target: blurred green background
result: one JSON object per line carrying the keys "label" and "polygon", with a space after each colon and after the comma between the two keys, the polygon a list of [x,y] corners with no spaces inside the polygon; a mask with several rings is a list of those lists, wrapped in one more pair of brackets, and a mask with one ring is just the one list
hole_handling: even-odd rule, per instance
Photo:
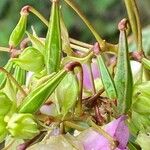
{"label": "blurred green background", "polygon": [[[100,34],[103,38],[110,42],[117,42],[118,34],[117,25],[120,19],[121,19],[126,16],[126,12],[123,0],[75,0],[80,6],[84,13],[94,26],[95,28]],[[8,40],[11,32],[15,26],[18,20],[20,15],[19,13],[21,9],[24,5],[30,5],[37,9],[40,12],[49,20],[50,4],[50,0],[0,0],[0,46],[8,46]],[[70,36],[83,41],[93,43],[91,42],[95,42],[93,37],[89,31],[80,19],[70,8],[63,3],[62,4],[62,9],[65,22],[67,27],[69,31]],[[142,25],[143,28],[150,24],[150,0],[136,0],[138,3],[138,7],[139,7]],[[33,25],[39,36],[45,36],[47,30],[46,26],[42,23],[41,23],[39,19],[33,15],[29,15],[28,24],[28,30],[31,30],[31,25]],[[5,64],[7,59],[8,59],[8,55],[6,54],[0,53],[0,65],[4,65]]]}

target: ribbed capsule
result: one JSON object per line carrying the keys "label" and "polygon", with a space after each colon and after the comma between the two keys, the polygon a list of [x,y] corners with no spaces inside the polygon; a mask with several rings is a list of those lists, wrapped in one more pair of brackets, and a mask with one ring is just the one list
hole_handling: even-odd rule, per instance
{"label": "ribbed capsule", "polygon": [[32,91],[28,94],[28,95],[24,100],[19,109],[19,112],[22,113],[35,113],[48,98],[53,92],[58,85],[65,76],[68,73],[63,69],[60,71],[55,75],[54,75],[47,80],[47,81],[37,87]]}
{"label": "ribbed capsule", "polygon": [[48,30],[45,43],[45,60],[47,72],[49,74],[53,72],[57,72],[60,68],[61,54],[62,45],[61,36],[60,22],[59,9],[59,1],[57,0],[53,0],[52,3],[51,13],[50,18],[50,22],[48,28]]}
{"label": "ribbed capsule", "polygon": [[117,63],[115,77],[114,76],[115,85],[117,90],[118,100],[117,98],[118,110],[119,114],[122,114],[127,113],[131,106],[132,102],[132,92],[133,84],[131,68],[130,63],[128,47],[126,31],[126,19],[124,19],[119,23],[118,27],[119,25],[120,34],[119,39],[118,52]]}
{"label": "ribbed capsule", "polygon": [[12,32],[9,39],[9,44],[10,48],[13,48],[17,46],[21,41],[24,35],[26,30],[27,20],[28,13],[26,12],[22,12],[20,13],[21,15],[18,23]]}
{"label": "ribbed capsule", "polygon": [[[20,85],[20,86],[25,85],[26,79],[26,71],[18,66],[17,64],[15,67],[14,74],[13,75],[16,80]],[[16,92],[17,91],[17,87],[15,87]]]}

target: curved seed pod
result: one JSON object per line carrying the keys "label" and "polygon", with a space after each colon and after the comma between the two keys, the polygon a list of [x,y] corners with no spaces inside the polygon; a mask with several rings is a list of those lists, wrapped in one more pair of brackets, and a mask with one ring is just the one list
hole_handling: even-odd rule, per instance
{"label": "curved seed pod", "polygon": [[119,24],[118,26],[120,31],[119,44],[118,49],[118,53],[117,64],[116,71],[114,79],[117,91],[118,99],[118,110],[119,114],[127,113],[130,107],[131,107],[132,101],[132,91],[133,85],[132,74],[131,69],[130,62],[128,54],[128,48],[127,37],[125,27],[126,29],[126,19],[123,19]]}
{"label": "curved seed pod", "polygon": [[28,12],[24,11],[21,11],[20,15],[21,13],[21,15],[18,23],[12,32],[9,39],[9,46],[12,48],[16,47],[21,41],[25,33],[26,29],[27,20]]}
{"label": "curved seed pod", "polygon": [[117,94],[115,85],[111,75],[110,74],[108,69],[104,62],[102,55],[100,53],[100,48],[98,43],[97,43],[94,45],[94,49],[93,50],[96,56],[98,65],[99,66],[99,70],[101,74],[101,77],[103,85],[105,89],[106,93],[108,97],[108,98],[112,99],[116,99],[117,98]]}
{"label": "curved seed pod", "polygon": [[52,7],[51,12],[50,21],[46,38],[45,45],[45,60],[47,72],[49,74],[53,72],[57,72],[58,71],[60,67],[61,55],[62,44],[61,39],[61,32],[60,25],[59,8],[59,1],[57,0],[53,0],[52,3]]}
{"label": "curved seed pod", "polygon": [[19,112],[22,113],[33,113],[37,111],[38,111],[38,110],[41,106],[48,98],[53,92],[58,85],[65,76],[67,73],[64,69],[60,71],[55,75],[51,77],[45,82],[39,86],[34,89],[34,90],[30,92],[26,98],[24,100],[20,107]]}
{"label": "curved seed pod", "polygon": [[22,54],[18,57],[20,58],[15,58],[11,60],[14,62],[23,69],[29,71],[31,71],[37,73],[41,72],[44,68],[44,56],[36,49],[32,47],[27,47],[29,48],[24,49],[23,53],[20,53]]}
{"label": "curved seed pod", "polygon": [[108,68],[107,68],[101,55],[97,55],[97,60],[99,68],[101,75],[102,82],[108,97],[108,98],[112,99],[116,99],[117,98],[117,94],[115,85],[113,80],[108,70]]}
{"label": "curved seed pod", "polygon": [[41,42],[38,37],[35,36],[27,32],[26,33],[27,35],[31,42],[32,42],[32,46],[38,50],[43,54],[45,50],[45,46],[44,43]]}
{"label": "curved seed pod", "polygon": [[[4,86],[6,82],[7,78],[7,76],[2,72],[0,72],[0,88],[1,90]],[[6,65],[4,67],[8,72],[12,73],[14,69],[13,68],[13,62],[9,61],[8,61]]]}
{"label": "curved seed pod", "polygon": [[68,112],[72,107],[73,109],[73,107],[77,101],[78,96],[79,92],[79,88],[77,79],[76,75],[72,72],[69,72],[62,81],[61,81],[56,90],[56,97],[58,101],[60,109],[61,109],[61,113],[63,116],[64,117]]}

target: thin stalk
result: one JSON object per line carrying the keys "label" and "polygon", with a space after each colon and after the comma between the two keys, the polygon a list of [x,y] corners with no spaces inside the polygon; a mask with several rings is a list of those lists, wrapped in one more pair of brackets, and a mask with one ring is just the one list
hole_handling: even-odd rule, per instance
{"label": "thin stalk", "polygon": [[142,37],[141,24],[139,15],[139,11],[135,0],[131,0],[132,5],[136,20],[137,24],[138,36],[138,51],[143,51],[142,42]]}
{"label": "thin stalk", "polygon": [[132,8],[132,4],[131,0],[124,0],[125,5],[127,10],[127,12],[131,26],[132,32],[133,32],[136,44],[137,46],[138,44],[138,32],[136,19]]}
{"label": "thin stalk", "polygon": [[10,150],[10,148],[14,143],[16,140],[14,139],[7,145],[5,145],[7,146],[2,149],[4,150]]}
{"label": "thin stalk", "polygon": [[83,127],[74,123],[69,121],[65,121],[64,124],[65,126],[75,129],[79,131],[82,131],[86,129],[86,128]]}
{"label": "thin stalk", "polygon": [[89,70],[90,80],[92,84],[93,95],[94,94],[96,94],[96,90],[94,81],[94,77],[92,71],[92,67],[90,62],[88,62],[87,65]]}
{"label": "thin stalk", "polygon": [[46,17],[42,17],[44,16],[40,14],[42,13],[40,13],[35,9],[33,7],[29,6],[29,11],[33,13],[35,15],[36,15],[47,27],[49,23],[48,22],[45,18]]}
{"label": "thin stalk", "polygon": [[80,41],[72,38],[69,38],[70,42],[77,45],[90,49],[94,46],[93,45],[83,42]]}
{"label": "thin stalk", "polygon": [[74,2],[76,1],[70,0],[63,0],[76,12],[87,26],[91,31],[95,37],[97,41],[101,43],[103,40],[96,31],[92,25],[88,20],[81,10],[80,10],[79,6]]}
{"label": "thin stalk", "polygon": [[77,113],[81,116],[83,114],[82,105],[82,101],[83,87],[83,70],[81,65],[79,66],[80,72],[79,74],[80,78],[80,84],[79,97],[77,104]]}
{"label": "thin stalk", "polygon": [[5,68],[0,67],[0,71],[4,73],[9,77],[7,78],[11,78],[10,79],[22,93],[24,96],[25,98],[27,95],[27,94],[24,90],[16,80],[9,72],[4,69]]}
{"label": "thin stalk", "polygon": [[87,48],[82,47],[78,45],[72,44],[70,44],[71,48],[78,50],[85,53],[89,52],[89,49]]}
{"label": "thin stalk", "polygon": [[10,52],[10,48],[4,47],[0,47],[0,51],[9,52]]}
{"label": "thin stalk", "polygon": [[106,41],[104,40],[103,40],[97,32],[92,25],[88,20],[81,10],[80,9],[76,2],[72,0],[64,0],[79,16],[83,21],[92,33],[96,39],[97,41],[101,46],[102,51],[107,51],[105,50],[115,53],[117,53],[117,45],[112,44],[104,42]]}

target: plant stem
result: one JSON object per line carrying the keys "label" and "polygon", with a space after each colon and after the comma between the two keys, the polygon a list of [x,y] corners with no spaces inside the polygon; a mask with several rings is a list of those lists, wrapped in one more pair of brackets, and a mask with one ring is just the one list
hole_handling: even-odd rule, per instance
{"label": "plant stem", "polygon": [[5,68],[0,67],[0,71],[4,73],[8,76],[8,79],[9,77],[11,81],[14,82],[14,83],[19,90],[21,91],[25,98],[27,95],[27,94],[24,90],[19,84],[16,80],[9,72],[4,69]]}
{"label": "plant stem", "polygon": [[71,48],[78,50],[85,53],[89,52],[89,49],[87,48],[82,47],[78,45],[72,44],[70,44]]}
{"label": "plant stem", "polygon": [[102,42],[103,41],[101,37],[99,35],[95,30],[94,28],[83,13],[80,9],[79,6],[74,2],[76,1],[70,0],[63,0],[76,12],[87,26],[91,31],[94,35],[97,40],[97,41]]}
{"label": "plant stem", "polygon": [[94,80],[93,72],[92,71],[92,67],[90,62],[88,62],[87,66],[88,66],[90,78],[92,86],[93,94],[96,94],[96,90]]}
{"label": "plant stem", "polygon": [[69,121],[65,121],[64,124],[65,126],[73,128],[79,131],[82,131],[86,129],[86,128],[83,127],[79,125]]}
{"label": "plant stem", "polygon": [[138,51],[143,51],[142,42],[142,37],[141,24],[139,14],[138,8],[135,0],[131,0],[132,5],[136,20],[137,24],[138,36]]}
{"label": "plant stem", "polygon": [[136,19],[133,11],[132,6],[131,0],[124,0],[125,5],[127,10],[128,17],[130,22],[131,28],[134,35],[135,41],[137,46],[138,44],[138,32]]}
{"label": "plant stem", "polygon": [[105,40],[102,39],[96,31],[92,25],[88,20],[81,10],[80,10],[79,6],[74,2],[76,1],[70,0],[64,0],[79,16],[90,30],[96,39],[99,44],[101,45],[102,51],[106,51],[107,48],[107,51],[111,51],[112,52],[117,53],[117,46],[109,43],[106,43]]}
{"label": "plant stem", "polygon": [[9,52],[10,50],[10,48],[4,47],[0,47],[0,51]]}
{"label": "plant stem", "polygon": [[71,43],[84,47],[90,49],[94,46],[93,45],[83,42],[80,41],[72,38],[69,38]]}
{"label": "plant stem", "polygon": [[36,15],[47,27],[49,23],[48,22],[45,18],[46,17],[42,17],[44,16],[40,14],[42,13],[40,13],[35,9],[33,7],[29,6],[29,11],[33,13],[35,15]]}
{"label": "plant stem", "polygon": [[139,14],[138,8],[135,0],[124,0],[126,7],[128,15],[132,30],[133,34],[134,34],[135,40],[137,47],[138,51],[142,51],[144,55],[142,43],[142,37],[141,24]]}

